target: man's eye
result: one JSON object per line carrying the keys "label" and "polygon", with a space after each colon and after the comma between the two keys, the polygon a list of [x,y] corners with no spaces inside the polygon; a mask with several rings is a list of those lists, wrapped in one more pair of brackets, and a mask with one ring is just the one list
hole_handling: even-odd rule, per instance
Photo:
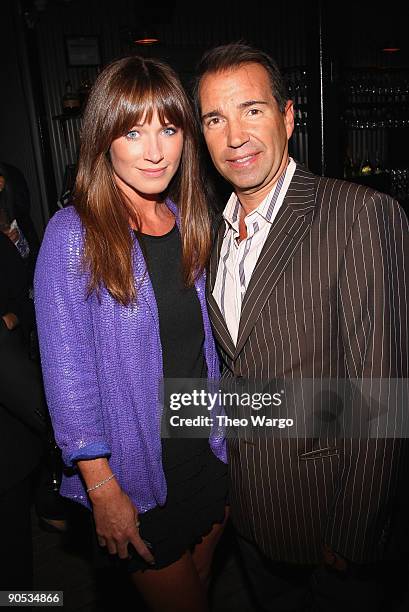
{"label": "man's eye", "polygon": [[139,132],[138,134],[137,130],[131,130],[126,134],[126,138],[128,138],[132,140],[137,138],[139,136]]}
{"label": "man's eye", "polygon": [[220,118],[218,117],[213,117],[209,119],[208,120],[206,123],[207,126],[210,127],[218,125],[220,122]]}
{"label": "man's eye", "polygon": [[249,115],[253,116],[257,115],[261,112],[260,109],[255,108],[251,108],[250,110],[249,108]]}

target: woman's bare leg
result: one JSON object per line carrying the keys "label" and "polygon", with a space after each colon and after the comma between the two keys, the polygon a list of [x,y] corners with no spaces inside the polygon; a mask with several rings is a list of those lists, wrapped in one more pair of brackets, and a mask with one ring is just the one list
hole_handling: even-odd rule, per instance
{"label": "woman's bare leg", "polygon": [[131,574],[131,580],[141,594],[152,612],[208,612],[205,590],[200,580],[191,554],[187,551],[179,560],[167,567],[159,570],[153,570],[138,571]]}
{"label": "woman's bare leg", "polygon": [[216,547],[224,530],[229,514],[229,506],[226,506],[225,511],[225,517],[223,523],[219,524],[219,523],[214,524],[211,532],[204,537],[200,543],[195,546],[192,555],[193,561],[202,584],[207,591],[210,582],[211,566],[214,553]]}

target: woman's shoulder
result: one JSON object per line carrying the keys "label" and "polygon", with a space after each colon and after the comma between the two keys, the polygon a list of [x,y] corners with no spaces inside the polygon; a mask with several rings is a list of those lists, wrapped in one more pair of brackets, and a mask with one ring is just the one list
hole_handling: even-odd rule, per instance
{"label": "woman's shoulder", "polygon": [[77,212],[73,206],[69,206],[55,212],[48,222],[45,231],[41,246],[40,253],[47,253],[48,256],[59,254],[60,257],[76,259],[81,256],[83,245],[83,227],[81,221]]}
{"label": "woman's shoulder", "polygon": [[74,206],[70,205],[55,212],[48,222],[45,233],[45,238],[52,238],[60,240],[64,242],[70,242],[73,240],[82,240],[83,234],[83,227],[79,216]]}
{"label": "woman's shoulder", "polygon": [[82,224],[79,216],[74,206],[71,205],[64,208],[60,209],[52,215],[47,225],[46,231],[53,231],[55,232],[64,231],[64,233],[68,231],[73,232],[77,232],[82,233]]}

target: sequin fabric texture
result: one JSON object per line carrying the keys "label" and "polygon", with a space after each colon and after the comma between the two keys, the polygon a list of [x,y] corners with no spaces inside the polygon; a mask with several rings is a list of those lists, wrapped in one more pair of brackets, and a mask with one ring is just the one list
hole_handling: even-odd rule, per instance
{"label": "sequin fabric texture", "polygon": [[[91,508],[82,480],[75,468],[75,460],[104,456],[109,457],[110,465],[122,488],[142,513],[166,500],[166,484],[161,461],[159,382],[163,375],[158,314],[153,290],[139,244],[135,238],[133,253],[134,274],[138,295],[136,305],[125,307],[114,300],[106,290],[101,289],[100,300],[93,294],[87,298],[87,275],[82,266],[83,230],[79,217],[72,205],[56,212],[48,223],[38,258],[35,275],[35,305],[45,391],[57,442],[61,449],[64,463],[74,468],[72,475],[64,474],[60,493]],[[205,334],[204,350],[209,379],[219,379],[219,364],[206,307],[204,274],[195,283],[201,307]],[[222,430],[214,429],[210,436],[210,445],[218,458],[226,462],[226,449]],[[175,205],[168,199],[167,204],[179,221]]]}

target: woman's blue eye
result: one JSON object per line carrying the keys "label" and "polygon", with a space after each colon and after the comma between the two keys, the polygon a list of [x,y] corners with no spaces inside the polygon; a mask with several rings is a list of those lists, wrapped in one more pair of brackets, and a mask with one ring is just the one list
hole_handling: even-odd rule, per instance
{"label": "woman's blue eye", "polygon": [[176,133],[177,131],[178,130],[174,127],[167,127],[166,129],[165,127],[163,131],[165,135],[172,135]]}
{"label": "woman's blue eye", "polygon": [[138,136],[139,135],[137,131],[135,130],[130,130],[126,135],[127,138],[132,139],[136,139]]}

